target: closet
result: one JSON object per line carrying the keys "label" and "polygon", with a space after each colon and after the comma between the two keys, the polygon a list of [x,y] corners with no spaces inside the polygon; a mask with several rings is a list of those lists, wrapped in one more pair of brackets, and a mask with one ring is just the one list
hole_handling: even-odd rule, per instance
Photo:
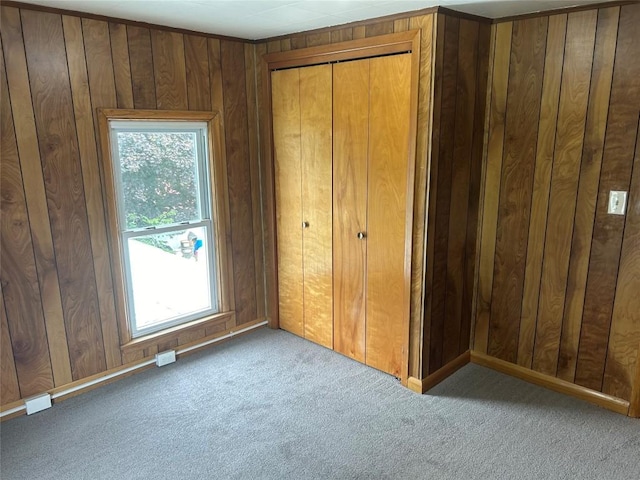
{"label": "closet", "polygon": [[408,335],[409,273],[413,160],[409,161],[411,134],[411,53],[400,54],[271,71],[272,114],[273,126],[279,322],[281,328],[327,347],[387,373],[400,377]]}

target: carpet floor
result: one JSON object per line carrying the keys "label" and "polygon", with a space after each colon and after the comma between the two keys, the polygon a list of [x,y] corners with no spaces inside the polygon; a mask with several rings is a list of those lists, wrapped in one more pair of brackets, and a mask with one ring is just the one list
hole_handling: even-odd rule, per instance
{"label": "carpet floor", "polygon": [[475,365],[468,365],[422,397],[402,387],[396,379],[282,331],[261,329],[180,360],[174,364],[146,371],[60,403],[41,413],[12,419],[0,425],[0,471],[2,480],[25,479],[468,479],[561,479],[640,480],[640,422]]}

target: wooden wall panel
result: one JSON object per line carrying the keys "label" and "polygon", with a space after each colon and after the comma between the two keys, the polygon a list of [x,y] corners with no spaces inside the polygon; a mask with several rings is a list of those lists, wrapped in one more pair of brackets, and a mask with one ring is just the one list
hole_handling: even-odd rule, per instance
{"label": "wooden wall panel", "polygon": [[[446,364],[455,359],[459,354],[463,322],[462,313],[463,291],[465,279],[466,244],[471,175],[471,152],[474,129],[475,99],[477,59],[477,48],[467,48],[478,43],[479,24],[474,21],[460,19],[458,44],[459,48],[458,59],[454,137],[451,178],[450,216],[448,238],[445,315],[442,364]],[[467,336],[466,346],[468,350],[469,341]],[[471,318],[465,318],[465,323],[469,322]]]}
{"label": "wooden wall panel", "polygon": [[20,390],[14,360],[14,356],[8,324],[3,294],[0,288],[0,404],[4,405],[16,401],[20,399]]}
{"label": "wooden wall panel", "polygon": [[[107,33],[103,21],[84,25],[85,35],[79,18],[63,16],[63,24],[78,143],[84,186],[98,296],[107,368],[111,369],[121,364],[120,344],[108,247],[98,155],[96,144],[97,113],[92,106],[110,106],[117,102],[112,72],[104,65],[110,65],[110,51],[105,49]],[[84,37],[88,52],[92,58],[85,65],[85,60],[88,56],[83,41]],[[131,90],[131,84],[129,79],[129,86],[121,85],[122,90]],[[96,42],[97,35],[101,39]]]}
{"label": "wooden wall panel", "polygon": [[[505,193],[489,187],[488,176],[483,199],[485,207],[500,198],[501,212],[494,235],[484,236],[490,230],[485,211],[482,228],[484,253],[485,240],[502,243],[492,268],[479,268],[479,293],[493,282],[493,299],[487,306],[478,295],[475,348],[481,349],[484,323],[488,316],[492,332],[489,353],[493,355],[558,378],[629,401],[638,390],[636,375],[640,342],[640,318],[637,314],[638,254],[635,208],[640,194],[636,176],[638,123],[640,114],[640,61],[634,51],[639,42],[640,4],[631,4],[539,18],[548,21],[542,67],[536,48],[521,49],[509,59],[510,76],[508,85],[493,84],[493,96],[529,95],[541,105],[539,121],[531,126],[533,115],[529,115],[527,131],[538,130],[536,155],[528,156],[523,146],[517,156],[520,171],[535,172],[531,206],[517,204],[507,211],[503,207]],[[522,116],[510,101],[505,112],[507,131],[503,137],[500,125],[492,122],[489,128],[489,146],[485,158],[487,171],[499,164],[504,149],[503,181],[507,177],[509,145],[525,141],[526,135],[508,130],[511,120]],[[514,237],[509,243],[500,239],[516,228],[528,229],[524,292],[513,279],[521,276],[520,270],[511,277],[501,274],[505,258],[516,260],[521,252],[520,242]],[[606,214],[610,190],[629,190],[630,203],[626,217]],[[516,27],[523,20],[497,24],[493,30],[513,28],[512,42],[496,43],[496,70],[500,51],[517,48]],[[514,75],[520,64],[535,65],[535,77],[543,76],[544,89],[538,90],[536,83]],[[521,313],[507,303],[522,298]],[[489,115],[493,118],[500,114],[499,106],[492,103]],[[488,257],[479,263],[488,266]]]}
{"label": "wooden wall panel", "polygon": [[529,234],[527,245],[527,258],[526,262],[517,361],[519,365],[531,368],[533,357],[542,270],[548,208],[552,169],[555,146],[561,82],[564,57],[567,20],[567,15],[558,15],[549,18],[541,104],[531,207]]}
{"label": "wooden wall panel", "polygon": [[549,375],[556,375],[564,308],[574,221],[583,142],[584,138],[597,13],[594,9],[582,12],[572,13],[568,17],[561,91],[556,131],[556,141],[547,219],[547,235],[545,244],[540,289],[538,322],[533,361],[533,369]]}
{"label": "wooden wall panel", "polygon": [[244,46],[240,42],[221,41],[221,59],[224,105],[227,165],[233,253],[235,300],[238,324],[250,322],[256,318],[255,258],[253,239],[253,213],[251,183],[251,169],[249,161],[247,123],[246,87],[245,83]]}
{"label": "wooden wall panel", "polygon": [[458,57],[459,18],[438,16],[438,23],[444,22],[443,51],[444,58],[441,77],[442,85],[441,89],[439,129],[438,177],[432,179],[437,182],[438,194],[435,200],[435,230],[431,233],[435,236],[433,273],[434,279],[431,291],[431,314],[429,360],[430,373],[442,367],[445,317],[447,265],[448,255],[447,256],[451,198],[451,182],[454,144]]}
{"label": "wooden wall panel", "polygon": [[[29,396],[54,386],[39,288],[23,184],[18,155],[13,119],[10,108],[3,108],[1,112],[0,125],[0,152],[2,160],[2,174],[0,178],[0,245],[2,249],[2,261],[0,265],[0,276],[3,298],[3,308],[6,318],[14,365],[22,395]],[[3,106],[10,104],[3,57],[2,74],[0,89],[0,100]],[[14,398],[15,394],[9,382],[8,398]],[[3,313],[3,344],[5,333]],[[3,366],[3,374],[5,368],[10,370],[11,365]],[[5,395],[4,384],[2,394]]]}
{"label": "wooden wall panel", "polygon": [[61,17],[57,15],[23,10],[22,15],[23,31],[32,97],[53,236],[69,349],[73,379],[76,380],[106,370],[106,364],[100,320],[100,315],[83,184],[74,117]]}
{"label": "wooden wall panel", "polygon": [[151,30],[151,42],[152,46],[157,108],[168,110],[188,110],[185,52],[183,35],[179,33],[160,30]]}
{"label": "wooden wall panel", "polygon": [[579,340],[585,295],[589,257],[594,220],[597,194],[602,160],[615,53],[619,12],[619,7],[608,9],[602,9],[598,14],[597,36],[595,42],[588,111],[587,115],[577,200],[575,221],[571,249],[571,259],[569,269],[562,336],[558,361],[557,377],[573,382],[576,366]]}
{"label": "wooden wall panel", "polygon": [[[114,292],[107,241],[95,116],[97,107],[120,108],[219,110],[225,114],[225,96],[229,103],[224,124],[232,125],[230,179],[244,185],[233,192],[235,205],[245,209],[240,216],[243,225],[260,226],[258,137],[254,73],[243,65],[246,53],[253,60],[253,45],[241,45],[222,66],[219,40],[196,35],[185,35],[111,22],[3,6],[0,14],[5,88],[0,106],[4,120],[2,134],[2,220],[20,220],[3,237],[2,287],[4,320],[2,342],[11,341],[11,347],[3,350],[2,404],[45,391],[125,363],[141,359],[163,349],[188,343],[235,327],[235,321],[187,333],[180,338],[121,353]],[[260,235],[254,236],[250,229],[224,241],[223,246],[245,260],[243,267],[251,287],[242,293],[243,305],[250,305],[241,321],[253,321],[263,314],[255,307],[261,294],[257,286],[264,285]],[[10,257],[19,260],[13,272]],[[227,164],[218,167],[226,178]],[[224,307],[234,309],[235,299]],[[223,220],[229,227],[229,212]],[[227,267],[233,272],[233,261]]]}
{"label": "wooden wall panel", "polygon": [[[2,7],[0,18],[5,61],[7,68],[7,78],[12,97],[10,105],[12,110],[25,194],[29,215],[29,220],[44,314],[55,386],[71,382],[72,377],[63,312],[48,209],[34,117],[24,48],[20,12],[16,9]],[[9,107],[9,103],[5,103],[1,106]]]}
{"label": "wooden wall panel", "polygon": [[537,132],[548,19],[544,17],[513,22],[509,79],[505,120],[504,156],[503,161],[496,242],[495,265],[488,350],[489,354],[508,361],[515,361],[517,354],[518,332],[521,304],[513,299],[522,299],[528,234]]}
{"label": "wooden wall panel", "polygon": [[579,385],[598,390],[602,388],[607,349],[606,339],[610,333],[613,306],[616,288],[625,217],[607,214],[609,190],[629,190],[634,154],[636,129],[640,100],[640,58],[637,54],[637,46],[640,41],[640,31],[637,27],[640,17],[640,4],[621,7],[608,120],[596,208],[596,214],[586,290],[584,311],[575,380]]}
{"label": "wooden wall panel", "polygon": [[156,102],[156,93],[154,67],[150,33],[149,29],[145,28],[131,26],[127,26],[127,32],[134,104],[135,108],[146,109],[155,109],[157,105]]}

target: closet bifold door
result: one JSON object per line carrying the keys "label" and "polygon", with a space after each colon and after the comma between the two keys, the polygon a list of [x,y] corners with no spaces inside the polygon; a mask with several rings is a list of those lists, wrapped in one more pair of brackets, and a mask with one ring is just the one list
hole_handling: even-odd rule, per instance
{"label": "closet bifold door", "polygon": [[400,54],[391,56],[372,58],[370,64],[369,150],[367,215],[366,310],[366,364],[400,378],[407,333],[404,326],[408,315],[409,284],[405,276],[411,274],[405,268],[411,256],[410,246],[406,241],[408,234],[409,216],[413,213],[408,211],[407,196],[413,185],[409,185],[410,100],[411,96],[411,54]]}
{"label": "closet bifold door", "polygon": [[302,182],[302,206],[304,227],[303,231],[304,337],[328,348],[333,348],[333,279],[332,256],[332,69],[329,64],[300,68],[300,111]]}
{"label": "closet bifold door", "polygon": [[271,72],[275,181],[277,240],[277,262],[279,305],[279,322],[280,328],[300,336],[304,336],[303,270],[302,219],[302,185],[301,150],[299,69]]}
{"label": "closet bifold door", "polygon": [[367,241],[357,237],[358,232],[366,232],[367,218],[367,177],[369,106],[369,59],[334,64],[333,71],[334,121],[334,176],[333,180],[334,200],[333,234],[334,240],[334,350],[365,364],[365,292]]}
{"label": "closet bifold door", "polygon": [[333,314],[332,229],[332,81],[330,64],[271,72],[276,208],[279,309],[279,322],[281,328],[329,348],[333,347]]}

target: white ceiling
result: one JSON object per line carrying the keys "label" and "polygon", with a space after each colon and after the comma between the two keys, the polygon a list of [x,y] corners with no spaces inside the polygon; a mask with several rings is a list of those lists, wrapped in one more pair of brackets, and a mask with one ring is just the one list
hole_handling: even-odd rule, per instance
{"label": "white ceiling", "polygon": [[602,3],[603,0],[384,0],[20,0],[23,2],[132,20],[208,33],[251,39],[260,39],[341,24],[398,13],[412,11],[440,5],[464,12],[494,18],[591,3]]}

